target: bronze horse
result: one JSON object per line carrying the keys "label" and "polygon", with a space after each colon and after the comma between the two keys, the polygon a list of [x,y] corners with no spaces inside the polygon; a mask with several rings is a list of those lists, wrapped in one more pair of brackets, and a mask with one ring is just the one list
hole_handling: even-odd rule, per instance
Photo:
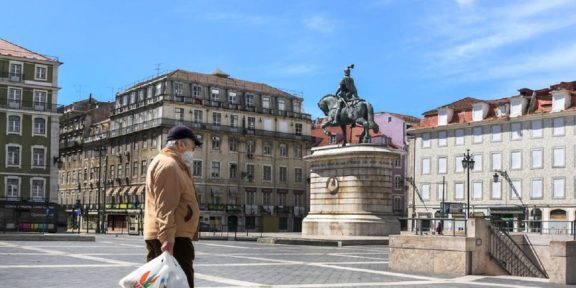
{"label": "bronze horse", "polygon": [[374,122],[373,108],[371,104],[363,100],[359,101],[354,106],[348,105],[342,108],[340,115],[336,118],[338,121],[334,123],[339,103],[339,98],[332,94],[328,94],[321,99],[318,103],[319,107],[328,118],[322,125],[321,128],[326,135],[332,135],[326,128],[329,126],[338,126],[341,128],[343,135],[343,141],[342,146],[346,146],[346,125],[358,125],[364,128],[360,136],[360,143],[371,143],[371,138],[369,129],[373,129],[374,133],[379,133],[379,128],[378,124]]}

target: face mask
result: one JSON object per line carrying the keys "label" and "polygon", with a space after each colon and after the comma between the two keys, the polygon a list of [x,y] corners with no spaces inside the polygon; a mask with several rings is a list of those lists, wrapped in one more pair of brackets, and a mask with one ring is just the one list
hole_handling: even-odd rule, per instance
{"label": "face mask", "polygon": [[183,160],[187,165],[192,166],[194,158],[194,152],[192,151],[186,151],[182,154]]}

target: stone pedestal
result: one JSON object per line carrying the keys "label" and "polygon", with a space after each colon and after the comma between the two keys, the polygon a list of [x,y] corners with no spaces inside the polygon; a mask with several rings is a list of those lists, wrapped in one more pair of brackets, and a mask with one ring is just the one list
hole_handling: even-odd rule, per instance
{"label": "stone pedestal", "polygon": [[391,193],[393,186],[392,163],[404,151],[394,151],[378,145],[366,144],[360,144],[343,147],[332,146],[316,148],[304,159],[309,163],[311,172],[310,189],[310,211],[303,221],[302,235],[348,236],[384,236],[400,233],[400,224],[397,219],[392,213],[392,204]]}

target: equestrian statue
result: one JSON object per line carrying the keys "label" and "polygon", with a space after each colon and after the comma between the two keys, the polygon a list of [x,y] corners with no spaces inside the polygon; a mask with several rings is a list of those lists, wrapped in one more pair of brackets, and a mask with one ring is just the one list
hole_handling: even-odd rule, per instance
{"label": "equestrian statue", "polygon": [[350,76],[350,71],[354,68],[354,64],[350,64],[344,71],[344,75],[335,94],[329,94],[325,96],[318,102],[318,106],[328,118],[321,126],[322,129],[325,134],[330,136],[333,134],[327,130],[327,127],[339,126],[342,129],[343,137],[342,147],[346,145],[346,126],[351,124],[354,128],[356,125],[364,127],[359,139],[360,143],[371,143],[371,137],[368,129],[372,129],[375,133],[379,133],[379,126],[374,121],[374,114],[372,105],[359,97],[353,80]]}

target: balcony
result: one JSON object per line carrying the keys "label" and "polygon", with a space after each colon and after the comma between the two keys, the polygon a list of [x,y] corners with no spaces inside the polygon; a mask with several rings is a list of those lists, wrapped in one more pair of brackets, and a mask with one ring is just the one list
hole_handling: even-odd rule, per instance
{"label": "balcony", "polygon": [[25,74],[17,73],[4,72],[0,72],[0,81],[13,82],[20,83],[24,82],[25,76]]}
{"label": "balcony", "polygon": [[44,112],[48,112],[57,113],[59,108],[63,107],[63,105],[50,104],[45,102],[29,101],[16,101],[8,99],[5,103],[0,103],[0,108],[7,109],[13,109],[29,111]]}

